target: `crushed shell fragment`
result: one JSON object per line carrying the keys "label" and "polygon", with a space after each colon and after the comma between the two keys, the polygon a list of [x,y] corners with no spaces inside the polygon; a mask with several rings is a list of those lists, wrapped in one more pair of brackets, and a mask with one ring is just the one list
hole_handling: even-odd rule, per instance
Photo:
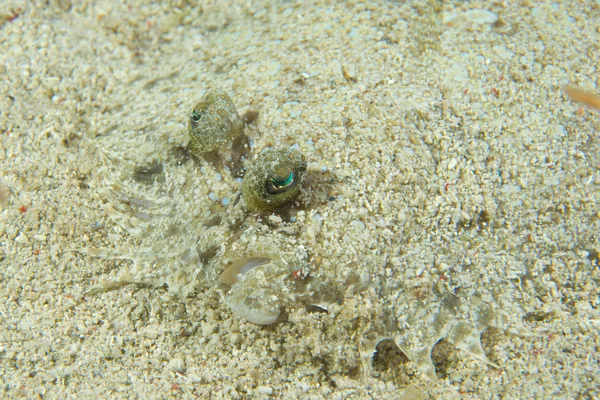
{"label": "crushed shell fragment", "polygon": [[220,283],[232,285],[238,280],[238,276],[243,275],[250,271],[252,269],[258,267],[267,263],[271,261],[271,259],[263,257],[248,257],[236,261],[233,263],[226,269],[222,272],[219,278]]}

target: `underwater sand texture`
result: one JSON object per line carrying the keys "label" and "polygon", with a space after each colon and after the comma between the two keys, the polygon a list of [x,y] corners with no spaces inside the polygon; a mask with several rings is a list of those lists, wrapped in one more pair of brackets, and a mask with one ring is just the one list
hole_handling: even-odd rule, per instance
{"label": "underwater sand texture", "polygon": [[[328,2],[136,3],[52,1],[46,6],[10,1],[1,17],[0,88],[0,377],[2,397],[84,397],[211,397],[455,398],[462,394],[472,397],[598,397],[600,177],[599,115],[570,100],[560,89],[567,84],[598,94],[600,12],[595,2],[503,4],[483,2]],[[233,214],[240,181],[223,170],[185,158],[177,148],[185,145],[188,112],[207,90],[219,87],[227,92],[242,115],[255,110],[259,118],[246,129],[251,144],[247,166],[263,148],[295,146],[307,157],[308,172],[294,219],[243,214],[240,231],[222,223]],[[258,252],[301,266],[314,293],[293,292],[293,275],[279,281],[285,291],[282,321],[264,328],[233,315],[215,278],[229,263]],[[115,290],[83,295],[88,289],[112,281]],[[373,360],[370,351],[382,338]]]}

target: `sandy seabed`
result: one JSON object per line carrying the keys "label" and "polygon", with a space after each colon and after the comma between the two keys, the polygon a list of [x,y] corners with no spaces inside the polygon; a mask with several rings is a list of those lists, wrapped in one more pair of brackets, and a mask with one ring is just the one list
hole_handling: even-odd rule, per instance
{"label": "sandy seabed", "polygon": [[[0,392],[2,398],[180,398],[494,398],[599,398],[599,353],[600,114],[572,102],[560,89],[567,83],[600,94],[600,7],[597,1],[548,2],[424,1],[349,1],[336,3],[315,1],[162,2],[72,1],[25,2],[8,0],[0,8]],[[309,255],[315,280],[333,270],[346,278],[352,268],[371,276],[369,289],[343,291],[344,279],[330,281],[342,297],[325,312],[302,305],[289,308],[281,322],[264,328],[231,315],[218,289],[206,286],[179,302],[167,298],[165,288],[133,285],[86,297],[84,291],[101,280],[117,277],[131,265],[126,261],[108,261],[69,250],[89,248],[135,248],[145,244],[106,216],[111,203],[104,193],[105,151],[136,165],[155,157],[168,164],[172,149],[185,144],[187,112],[206,90],[217,86],[229,93],[242,115],[259,115],[247,128],[254,154],[266,146],[296,146],[307,156],[311,179],[301,198],[306,207],[295,222],[303,233],[296,239]],[[504,295],[524,307],[521,316],[501,301],[489,303],[517,318],[532,335],[517,335],[493,326],[483,330],[481,340],[485,356],[498,367],[480,362],[442,338],[431,352],[438,379],[431,380],[389,340],[381,342],[369,372],[359,354],[366,338],[390,335],[375,324],[402,288],[419,288],[419,304],[429,304],[427,286],[460,294],[467,287],[484,293],[502,281]],[[196,201],[216,212],[234,198],[240,183],[210,166],[187,161],[175,174],[192,174],[199,183]]]}

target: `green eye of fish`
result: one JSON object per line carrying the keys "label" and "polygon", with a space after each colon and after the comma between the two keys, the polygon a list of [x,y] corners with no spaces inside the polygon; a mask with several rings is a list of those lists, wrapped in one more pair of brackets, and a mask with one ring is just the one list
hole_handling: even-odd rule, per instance
{"label": "green eye of fish", "polygon": [[198,122],[201,118],[201,115],[199,114],[194,110],[191,115],[191,117],[194,122]]}
{"label": "green eye of fish", "polygon": [[294,202],[300,193],[302,183],[307,167],[304,157],[299,151],[292,148],[284,149],[268,149],[260,153],[255,161],[246,172],[242,184],[242,197],[249,211],[261,214],[283,211]]}
{"label": "green eye of fish", "polygon": [[267,183],[267,189],[269,193],[273,194],[280,193],[286,190],[291,187],[294,183],[294,176],[293,172],[290,172],[286,179],[279,179],[274,177],[269,179]]}

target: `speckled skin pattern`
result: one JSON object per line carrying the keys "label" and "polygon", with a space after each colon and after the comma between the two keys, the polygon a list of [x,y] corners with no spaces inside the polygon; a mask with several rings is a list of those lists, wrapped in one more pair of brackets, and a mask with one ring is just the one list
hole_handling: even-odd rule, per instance
{"label": "speckled skin pattern", "polygon": [[[261,153],[245,174],[242,186],[242,194],[248,208],[257,213],[271,212],[286,206],[298,196],[307,165],[303,155],[299,151],[292,149],[269,149]],[[273,182],[278,181],[282,182],[289,178],[289,183],[276,190],[273,186]]]}
{"label": "speckled skin pattern", "polygon": [[192,154],[198,156],[221,148],[241,134],[243,130],[243,122],[238,113],[229,95],[221,89],[215,89],[210,91],[203,99],[194,106],[188,118],[188,129],[190,140],[188,147],[188,151]]}
{"label": "speckled skin pattern", "polygon": [[[493,327],[525,336],[530,334],[521,321],[528,305],[506,288],[506,282],[491,281],[483,285],[471,283],[482,271],[495,279],[506,275],[507,265],[497,261],[493,248],[487,257],[478,249],[479,268],[470,269],[461,261],[471,245],[488,231],[481,221],[481,230],[463,229],[456,234],[446,222],[433,225],[423,215],[447,221],[449,217],[490,220],[481,209],[493,211],[493,196],[468,197],[473,216],[453,213],[452,209],[438,217],[439,188],[431,183],[437,181],[434,162],[413,130],[401,135],[406,146],[373,145],[369,134],[348,136],[336,145],[343,149],[350,139],[355,147],[376,148],[368,162],[356,159],[357,164],[387,172],[378,176],[378,190],[371,189],[374,180],[343,168],[310,172],[312,182],[300,191],[307,163],[300,152],[279,142],[280,149],[274,150],[262,133],[260,146],[245,162],[246,172],[240,189],[232,174],[216,174],[207,166],[173,162],[166,145],[172,136],[154,144],[141,136],[131,145],[137,162],[131,165],[125,156],[126,142],[110,143],[117,148],[110,156],[104,180],[111,183],[106,198],[112,198],[109,217],[144,243],[140,248],[118,250],[86,249],[81,252],[108,259],[130,259],[133,264],[116,279],[98,283],[90,292],[105,290],[129,284],[167,285],[169,294],[182,300],[199,291],[219,291],[219,304],[226,305],[236,318],[261,325],[271,325],[285,318],[314,318],[303,308],[316,307],[322,310],[336,310],[324,323],[329,341],[346,341],[349,335],[359,339],[335,363],[344,364],[359,353],[366,375],[370,374],[372,358],[381,340],[391,339],[428,379],[437,379],[430,351],[441,338],[489,365],[497,365],[486,357],[479,338],[486,328]],[[215,133],[204,149],[222,150],[233,136],[229,132],[236,113],[227,94],[212,91],[195,111],[197,121],[213,121],[207,131]],[[218,276],[232,264],[260,256],[272,261],[247,272],[229,288],[219,289]],[[123,178],[151,156],[155,157],[162,148],[163,169],[151,168],[164,177],[153,182]],[[318,338],[323,327],[301,323],[296,326],[305,337]],[[430,267],[443,249],[448,255],[439,269]],[[326,196],[328,182],[335,182],[336,196]],[[293,209],[294,219],[284,220],[281,213]],[[294,209],[295,198],[311,207]],[[420,237],[425,244],[417,246],[410,241]],[[447,236],[438,236],[439,229],[448,229]],[[242,201],[231,201],[241,190]],[[227,118],[203,118],[213,113]],[[357,305],[358,298],[373,305]],[[199,141],[192,141],[188,147],[193,150]],[[318,198],[335,199],[318,203]],[[444,241],[452,233],[454,240]],[[450,272],[445,263],[454,267]]]}

